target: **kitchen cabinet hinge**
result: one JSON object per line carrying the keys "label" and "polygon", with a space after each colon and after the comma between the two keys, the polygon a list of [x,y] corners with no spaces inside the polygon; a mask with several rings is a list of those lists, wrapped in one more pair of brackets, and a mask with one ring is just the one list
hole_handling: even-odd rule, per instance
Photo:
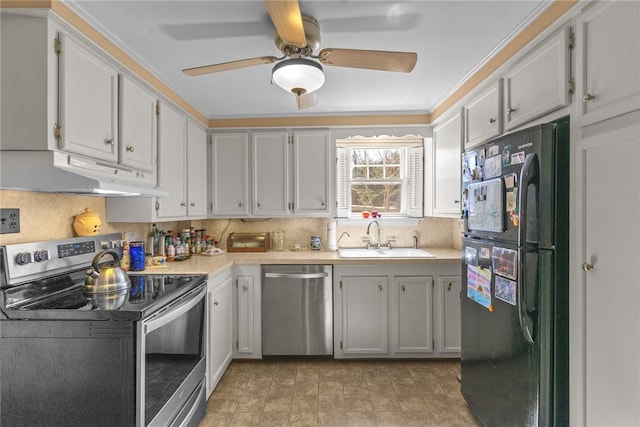
{"label": "kitchen cabinet hinge", "polygon": [[236,345],[236,349],[240,348],[239,347],[239,342],[237,339],[235,343]]}
{"label": "kitchen cabinet hinge", "polygon": [[62,131],[61,127],[56,123],[54,126],[54,136],[56,140],[60,140]]}
{"label": "kitchen cabinet hinge", "polygon": [[57,54],[55,55],[60,55],[62,52],[62,46],[59,38],[56,37],[54,40],[54,52]]}
{"label": "kitchen cabinet hinge", "polygon": [[575,93],[575,79],[571,78],[568,82],[568,93],[572,95]]}
{"label": "kitchen cabinet hinge", "polygon": [[155,111],[157,116],[159,116],[160,112],[160,108],[159,103],[156,103],[156,106]]}
{"label": "kitchen cabinet hinge", "polygon": [[160,207],[160,204],[158,200],[156,200],[155,205],[155,210],[158,211],[159,211]]}
{"label": "kitchen cabinet hinge", "polygon": [[340,341],[340,349],[343,349],[343,341]]}
{"label": "kitchen cabinet hinge", "polygon": [[575,46],[575,34],[572,30],[569,32],[568,41],[568,48],[572,50]]}
{"label": "kitchen cabinet hinge", "polygon": [[340,289],[342,289],[343,285],[342,281],[340,281],[339,284]]}
{"label": "kitchen cabinet hinge", "polygon": [[436,348],[435,347],[435,340],[432,340],[432,349]]}

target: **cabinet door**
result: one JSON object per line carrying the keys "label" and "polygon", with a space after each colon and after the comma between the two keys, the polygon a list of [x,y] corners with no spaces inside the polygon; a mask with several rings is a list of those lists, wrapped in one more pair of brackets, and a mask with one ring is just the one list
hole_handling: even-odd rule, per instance
{"label": "cabinet door", "polygon": [[158,217],[183,217],[187,214],[186,205],[186,122],[186,118],[167,104],[162,103],[160,107],[159,124],[158,185],[169,192],[170,196],[159,198]]}
{"label": "cabinet door", "polygon": [[505,129],[510,130],[562,107],[569,104],[570,98],[568,88],[570,65],[569,43],[570,35],[570,29],[566,28],[559,31],[523,58],[512,68],[505,73]]}
{"label": "cabinet door", "polygon": [[254,351],[261,351],[258,349],[254,349],[254,334],[258,332],[254,330],[254,322],[255,300],[254,296],[256,284],[253,276],[249,275],[239,275],[236,277],[237,293],[237,341],[236,346],[238,354],[254,354]]}
{"label": "cabinet door", "polygon": [[[584,348],[583,358],[578,365],[584,368],[584,409],[586,418],[582,424],[587,426],[622,425],[633,426],[640,425],[640,412],[637,404],[640,400],[640,335],[637,330],[640,320],[640,288],[637,283],[640,272],[637,244],[640,234],[640,193],[637,186],[640,181],[640,121],[638,113],[633,119],[634,125],[622,128],[617,123],[609,127],[609,131],[583,138],[579,143],[581,168],[577,176],[584,177],[585,181],[582,189],[576,189],[576,194],[584,194],[585,199],[578,206],[585,206],[579,228],[584,234],[584,247],[576,252],[584,256],[575,263],[583,268],[576,275],[578,282],[575,287],[582,295],[573,295],[572,301],[585,301],[585,316],[579,315],[575,320],[584,321],[585,333],[581,335],[571,330],[571,336],[574,340],[583,335],[585,342],[571,347],[579,351]],[[624,212],[630,220],[620,220],[612,216],[610,206],[615,206],[615,211]],[[615,362],[610,358],[615,352]]]}
{"label": "cabinet door", "polygon": [[189,120],[187,126],[187,160],[186,181],[187,185],[186,189],[187,213],[188,217],[206,217],[207,211],[207,159],[206,140],[207,136],[205,130]]}
{"label": "cabinet door", "polygon": [[442,297],[441,305],[442,309],[440,322],[439,345],[439,352],[444,353],[461,353],[461,308],[460,306],[461,280],[460,276],[443,276],[439,278],[438,284]]}
{"label": "cabinet door", "polygon": [[313,131],[296,131],[293,136],[294,192],[293,212],[298,215],[315,214],[330,214],[329,191],[331,183],[332,163],[332,154],[330,136],[329,132],[325,130]]}
{"label": "cabinet door", "polygon": [[616,2],[593,2],[578,21],[578,36],[581,55],[579,59],[580,74],[582,83],[579,94],[581,104],[582,126],[640,108],[640,25],[640,1],[618,1]]}
{"label": "cabinet door", "polygon": [[433,351],[432,320],[432,299],[433,279],[430,275],[422,277],[395,277],[393,286],[396,300],[394,318],[395,329],[394,352],[399,353],[424,353]]}
{"label": "cabinet door", "polygon": [[433,215],[438,216],[459,217],[461,212],[460,199],[461,161],[462,133],[462,114],[458,112],[450,118],[434,128],[433,139]]}
{"label": "cabinet door", "polygon": [[215,216],[247,216],[249,212],[248,188],[249,184],[249,135],[246,131],[241,133],[217,133],[213,135],[211,153],[211,179],[210,183],[211,193],[211,214]]}
{"label": "cabinet door", "polygon": [[466,150],[501,134],[502,130],[502,79],[500,79],[468,103],[465,107],[465,134],[464,145]]}
{"label": "cabinet door", "polygon": [[232,277],[229,277],[209,292],[209,330],[208,367],[208,390],[212,390],[219,381],[232,357]]}
{"label": "cabinet door", "polygon": [[121,75],[119,89],[119,122],[120,128],[119,149],[120,163],[132,167],[148,171],[155,171],[156,167],[157,133],[157,100],[155,96],[126,76]]}
{"label": "cabinet door", "polygon": [[59,33],[62,49],[59,58],[59,124],[62,129],[58,147],[63,150],[116,163],[118,159],[118,112],[117,97],[118,76],[117,69],[100,58],[72,38]]}
{"label": "cabinet door", "polygon": [[388,276],[368,276],[366,277],[342,277],[342,302],[343,324],[342,341],[343,353],[370,354],[388,354]]}
{"label": "cabinet door", "polygon": [[289,214],[289,169],[290,165],[289,156],[288,132],[261,132],[252,134],[253,166],[253,205],[252,214],[262,216],[284,216]]}

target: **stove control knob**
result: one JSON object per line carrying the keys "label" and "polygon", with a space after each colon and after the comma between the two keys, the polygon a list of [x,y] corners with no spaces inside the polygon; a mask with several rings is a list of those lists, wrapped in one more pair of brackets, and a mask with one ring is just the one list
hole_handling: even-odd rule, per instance
{"label": "stove control knob", "polygon": [[112,247],[115,248],[119,248],[123,245],[121,245],[121,240],[113,240],[112,243]]}
{"label": "stove control knob", "polygon": [[102,249],[109,249],[113,248],[113,242],[111,241],[102,241],[101,243]]}
{"label": "stove control knob", "polygon": [[40,262],[44,261],[49,260],[51,259],[50,252],[51,251],[47,250],[42,249],[34,252],[34,259],[36,262]]}
{"label": "stove control knob", "polygon": [[29,252],[21,252],[17,254],[16,259],[16,263],[20,265],[25,265],[33,262],[32,254]]}

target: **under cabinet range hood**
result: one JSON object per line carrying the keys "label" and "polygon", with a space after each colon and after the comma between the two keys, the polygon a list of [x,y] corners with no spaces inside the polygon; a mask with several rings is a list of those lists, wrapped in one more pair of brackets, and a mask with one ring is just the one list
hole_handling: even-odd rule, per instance
{"label": "under cabinet range hood", "polygon": [[155,183],[153,173],[140,171],[120,165],[114,165],[109,163],[56,151],[8,151],[2,150],[0,154],[0,189],[22,190],[102,196],[132,196],[145,197],[168,196],[167,191],[154,187]]}

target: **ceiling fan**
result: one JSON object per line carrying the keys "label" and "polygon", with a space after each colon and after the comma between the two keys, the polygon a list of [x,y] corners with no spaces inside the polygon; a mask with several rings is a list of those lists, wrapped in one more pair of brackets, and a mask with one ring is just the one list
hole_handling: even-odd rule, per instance
{"label": "ceiling fan", "polygon": [[318,21],[312,17],[301,14],[298,0],[265,0],[265,5],[276,30],[275,43],[279,50],[283,53],[283,57],[264,56],[183,69],[184,73],[191,76],[197,76],[280,61],[272,68],[272,81],[288,92],[294,94],[298,109],[314,106],[317,101],[315,91],[323,85],[325,80],[322,65],[408,73],[412,71],[417,61],[417,54],[413,52],[385,51],[330,48],[322,49],[316,57],[312,52],[320,46],[320,30]]}

